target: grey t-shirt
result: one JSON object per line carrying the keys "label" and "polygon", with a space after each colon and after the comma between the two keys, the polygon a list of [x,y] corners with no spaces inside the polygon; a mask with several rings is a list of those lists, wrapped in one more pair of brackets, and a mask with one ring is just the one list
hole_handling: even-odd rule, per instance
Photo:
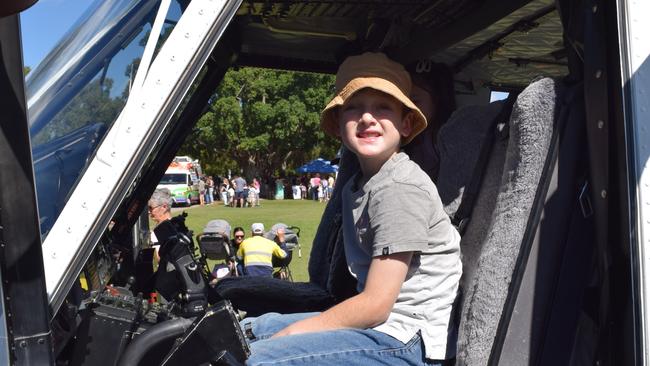
{"label": "grey t-shirt", "polygon": [[246,186],[246,181],[245,179],[241,177],[237,177],[237,178],[233,180],[234,188],[235,192],[241,192],[243,191],[245,186]]}
{"label": "grey t-shirt", "polygon": [[374,328],[406,343],[420,330],[428,359],[443,359],[455,356],[455,342],[451,322],[452,306],[456,297],[462,266],[460,258],[460,236],[445,213],[435,186],[428,176],[403,153],[398,153],[388,160],[372,178],[361,187],[356,187],[360,174],[348,181],[343,190],[343,230],[346,258],[349,270],[358,281],[358,291],[363,292],[372,257],[410,251],[414,252],[406,277],[394,306],[387,320],[382,324]]}

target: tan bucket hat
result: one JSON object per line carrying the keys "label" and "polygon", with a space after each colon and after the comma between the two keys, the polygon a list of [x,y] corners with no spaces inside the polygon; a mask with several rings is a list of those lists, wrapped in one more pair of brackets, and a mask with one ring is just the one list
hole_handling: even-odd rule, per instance
{"label": "tan bucket hat", "polygon": [[412,86],[410,75],[401,64],[391,60],[383,53],[372,53],[368,52],[361,55],[348,57],[341,65],[337,71],[335,87],[337,95],[330,101],[321,113],[321,126],[326,133],[334,137],[338,136],[339,124],[335,112],[336,108],[342,105],[356,92],[365,88],[371,88],[393,96],[408,108],[415,112],[413,128],[409,136],[402,138],[402,145],[406,144],[427,127],[427,121],[423,114],[408,97]]}

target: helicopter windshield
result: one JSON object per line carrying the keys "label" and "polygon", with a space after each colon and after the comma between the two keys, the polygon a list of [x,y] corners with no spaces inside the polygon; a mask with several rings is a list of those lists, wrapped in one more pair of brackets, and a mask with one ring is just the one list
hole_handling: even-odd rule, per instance
{"label": "helicopter windshield", "polygon": [[[96,0],[26,80],[26,91],[42,236],[46,235],[65,205],[67,199],[105,133],[121,112],[127,100],[157,12],[161,2],[157,0]],[[160,47],[175,25],[185,6],[173,1],[166,18],[156,48]]]}

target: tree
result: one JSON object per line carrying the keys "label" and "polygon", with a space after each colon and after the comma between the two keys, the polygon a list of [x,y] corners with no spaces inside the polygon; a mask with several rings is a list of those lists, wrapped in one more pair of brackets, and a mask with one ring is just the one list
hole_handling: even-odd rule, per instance
{"label": "tree", "polygon": [[98,78],[88,83],[68,104],[57,113],[47,125],[31,139],[35,146],[66,135],[78,129],[91,124],[100,123],[110,126],[122,109],[125,103],[124,99],[120,97],[111,98],[110,93],[113,84],[113,80],[109,78],[102,80]]}
{"label": "tree", "polygon": [[292,172],[294,168],[318,156],[333,157],[340,145],[338,141],[325,135],[320,128],[320,112],[332,95],[334,79],[331,75],[282,71],[256,68],[243,68],[228,71],[213,97],[208,110],[199,120],[181,150],[182,154],[192,155],[201,159],[205,171],[211,174],[224,173],[229,169],[238,172],[241,168],[246,177],[278,175]]}

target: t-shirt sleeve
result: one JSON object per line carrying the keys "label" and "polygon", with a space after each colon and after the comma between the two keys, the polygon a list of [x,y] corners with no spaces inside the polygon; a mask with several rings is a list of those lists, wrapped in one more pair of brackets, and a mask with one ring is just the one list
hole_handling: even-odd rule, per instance
{"label": "t-shirt sleeve", "polygon": [[433,208],[429,194],[424,190],[411,184],[393,183],[376,190],[371,196],[368,207],[369,227],[373,236],[372,257],[401,252],[413,251],[417,252],[424,251],[428,248],[428,234],[430,222],[433,215]]}
{"label": "t-shirt sleeve", "polygon": [[273,250],[273,254],[279,258],[284,258],[288,255],[287,254],[281,247],[274,243],[275,245]]}

